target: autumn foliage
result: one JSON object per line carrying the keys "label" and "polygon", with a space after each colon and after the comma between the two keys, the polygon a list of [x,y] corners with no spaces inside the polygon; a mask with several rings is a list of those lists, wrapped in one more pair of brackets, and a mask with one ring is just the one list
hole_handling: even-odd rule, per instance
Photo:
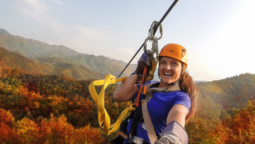
{"label": "autumn foliage", "polygon": [[242,75],[231,78],[228,78],[224,80],[198,84],[198,86],[201,92],[198,102],[197,115],[186,125],[186,129],[189,135],[189,143],[196,143],[229,144],[234,144],[255,143],[255,94],[254,96],[255,90],[254,91],[255,83],[255,76],[250,74],[240,74]]}
{"label": "autumn foliage", "polygon": [[[16,68],[1,69],[0,86],[0,143],[34,143],[43,144],[82,143],[93,144],[108,143],[115,135],[106,136],[101,130],[98,125],[97,112],[96,106],[89,95],[88,86],[93,80],[77,80],[61,75],[55,75],[32,73]],[[197,115],[189,121],[185,127],[189,136],[189,143],[200,144],[226,144],[255,143],[255,88],[255,76],[250,74],[245,74],[231,78],[228,78],[223,80],[197,84],[201,93],[198,99]],[[130,102],[122,103],[115,102],[112,98],[112,94],[117,85],[115,85],[111,88],[106,90],[105,103],[106,109],[110,116],[112,123],[116,120],[121,112],[130,105]],[[100,92],[100,86],[96,89]]]}
{"label": "autumn foliage", "polygon": [[[10,112],[6,112],[6,111],[0,108],[0,114],[2,118],[0,121],[1,122],[0,131],[1,136],[0,141],[2,143],[39,143],[37,144],[52,143],[60,144],[65,143],[88,143],[95,144],[104,142],[104,139],[101,134],[100,130],[96,128],[92,128],[88,125],[84,127],[78,128],[74,128],[71,124],[67,123],[67,120],[64,115],[57,118],[51,113],[50,119],[42,118],[38,123],[25,117],[19,121],[15,122],[13,117]],[[4,120],[3,117],[7,117]]]}
{"label": "autumn foliage", "polygon": [[[71,143],[82,143],[93,144],[108,143],[109,141],[106,135],[102,133],[101,129],[98,127],[97,112],[96,106],[89,95],[88,86],[93,80],[79,81],[64,76],[50,75],[29,74],[24,71],[17,68],[10,69],[2,69],[4,74],[0,78],[0,139],[0,143],[43,143],[41,144],[50,143],[54,144]],[[111,89],[107,89],[105,106],[113,122],[117,119],[119,115],[130,103],[116,103],[112,98],[112,94],[116,86],[113,86]]]}

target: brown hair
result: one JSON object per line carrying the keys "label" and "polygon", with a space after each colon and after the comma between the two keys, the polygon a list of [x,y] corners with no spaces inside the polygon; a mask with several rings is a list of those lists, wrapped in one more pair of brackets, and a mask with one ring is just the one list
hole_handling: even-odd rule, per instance
{"label": "brown hair", "polygon": [[[178,82],[179,82],[179,85],[181,89],[182,90],[187,93],[188,93],[191,100],[191,104],[190,111],[185,120],[185,124],[186,123],[195,115],[197,106],[197,98],[199,94],[199,91],[197,87],[194,83],[192,77],[188,74],[187,70],[184,70],[181,75]],[[181,66],[184,68],[184,65]]]}

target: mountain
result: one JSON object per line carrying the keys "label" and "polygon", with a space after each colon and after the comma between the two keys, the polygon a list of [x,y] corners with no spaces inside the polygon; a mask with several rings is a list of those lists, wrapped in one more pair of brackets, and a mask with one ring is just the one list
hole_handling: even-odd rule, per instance
{"label": "mountain", "polygon": [[87,68],[83,66],[79,66],[74,64],[60,63],[56,63],[54,64],[53,65],[54,70],[53,68],[52,74],[56,74],[60,75],[63,74],[70,77],[74,77],[74,78],[79,80],[80,79],[103,79],[104,77],[105,76],[95,71],[88,69]]}
{"label": "mountain", "polygon": [[198,81],[194,80],[195,85],[196,84],[205,83],[208,81],[202,80],[196,80]]}
{"label": "mountain", "polygon": [[[124,62],[107,58],[108,57],[89,55],[79,55],[75,56],[71,56],[62,58],[58,57],[43,57],[37,58],[37,60],[46,63],[64,63],[75,64],[86,67],[87,68],[91,70],[99,72],[103,74],[111,73],[112,74],[117,76],[124,67],[126,64]],[[130,65],[124,73],[126,76],[132,73],[136,67],[136,65]]]}
{"label": "mountain", "polygon": [[[60,65],[62,70],[66,65],[66,68],[70,68],[70,65],[77,70],[80,69],[86,70],[92,72],[96,72],[100,75],[104,75],[108,73],[118,76],[123,69],[126,65],[126,63],[122,61],[118,60],[111,59],[107,57],[90,55],[79,53],[71,49],[61,45],[50,45],[36,40],[28,39],[24,38],[20,36],[16,36],[12,35],[5,30],[0,28],[0,46],[10,51],[24,56],[32,60],[40,62],[49,64],[53,66],[59,67]],[[128,76],[133,72],[137,65],[129,65],[125,71],[122,76]],[[91,76],[94,75],[90,73],[90,77]]]}
{"label": "mountain", "polygon": [[12,52],[9,51],[2,47],[0,47],[0,58],[1,58],[0,62],[1,62],[0,66],[3,68],[11,67],[16,68],[30,70],[46,71],[50,71],[52,68],[52,66],[41,62],[35,61],[32,60],[22,55]]}
{"label": "mountain", "polygon": [[55,63],[53,64],[49,63],[45,63],[38,61],[33,60],[26,57],[22,55],[12,52],[9,51],[4,48],[0,47],[0,67],[4,69],[5,68],[9,67],[23,69],[30,71],[30,72],[33,71],[40,74],[55,74],[60,75],[62,74],[66,76],[72,77],[76,79],[91,79],[104,78],[104,75],[101,74],[97,72],[86,68],[86,67],[73,64],[61,63]]}
{"label": "mountain", "polygon": [[198,83],[197,85],[200,91],[202,97],[210,96],[214,101],[215,103],[220,104],[226,109],[238,108],[239,109],[244,107],[247,102],[247,100],[255,100],[255,74],[245,73],[246,74],[241,74],[237,76],[230,77],[225,79],[215,81]]}
{"label": "mountain", "polygon": [[2,29],[0,29],[0,35],[5,36],[9,36],[10,35],[6,30]]}
{"label": "mountain", "polygon": [[80,53],[61,45],[58,46],[54,45],[49,45],[45,43],[36,40],[28,39],[24,38],[20,36],[14,36],[8,33],[6,30],[0,29],[0,47],[3,47],[10,51],[21,54],[29,58],[40,57],[44,56],[53,57],[71,56],[80,54]]}

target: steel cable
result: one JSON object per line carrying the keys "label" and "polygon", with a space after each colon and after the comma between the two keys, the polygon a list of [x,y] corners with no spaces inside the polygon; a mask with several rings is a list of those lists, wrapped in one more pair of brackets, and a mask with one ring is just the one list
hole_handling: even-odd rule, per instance
{"label": "steel cable", "polygon": [[[171,5],[164,15],[163,16],[155,27],[154,30],[154,36],[158,28],[169,13],[178,1],[179,0],[175,0]],[[145,44],[146,44],[148,40],[146,37],[146,39],[143,43],[138,50],[131,59],[122,71],[118,76],[117,78],[119,78],[123,73],[135,57],[142,48],[144,45]],[[111,89],[112,85],[111,86],[108,90]]]}
{"label": "steel cable", "polygon": [[[156,26],[155,29],[154,34],[154,36],[158,28],[165,18],[169,13],[178,1],[179,0],[175,0],[166,12],[159,22]],[[126,66],[119,75],[118,78],[119,78],[126,69],[128,66],[132,61],[138,53],[142,48],[147,41],[147,39],[146,39],[143,44],[142,44],[138,50],[128,63]]]}

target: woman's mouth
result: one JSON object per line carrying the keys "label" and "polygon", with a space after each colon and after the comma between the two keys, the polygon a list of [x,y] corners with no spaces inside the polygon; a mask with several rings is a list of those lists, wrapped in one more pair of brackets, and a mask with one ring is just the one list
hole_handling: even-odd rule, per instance
{"label": "woman's mouth", "polygon": [[171,73],[163,73],[165,77],[170,77],[174,74]]}

